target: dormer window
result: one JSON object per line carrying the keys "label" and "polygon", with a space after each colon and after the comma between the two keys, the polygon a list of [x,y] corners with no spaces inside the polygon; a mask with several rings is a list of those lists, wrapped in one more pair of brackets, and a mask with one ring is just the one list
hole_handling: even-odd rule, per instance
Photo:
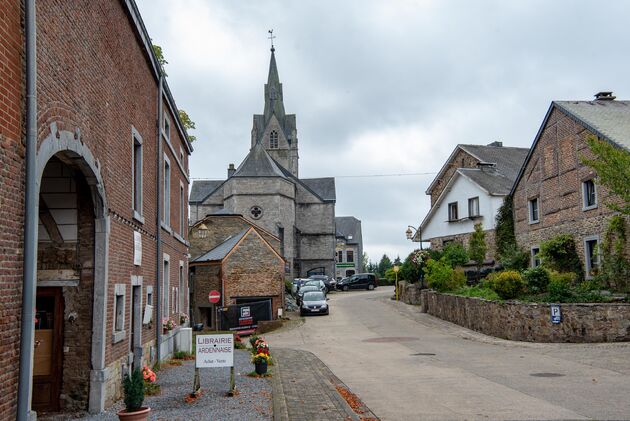
{"label": "dormer window", "polygon": [[274,130],[270,132],[269,139],[270,149],[277,149],[279,148],[278,139],[278,135],[277,131]]}

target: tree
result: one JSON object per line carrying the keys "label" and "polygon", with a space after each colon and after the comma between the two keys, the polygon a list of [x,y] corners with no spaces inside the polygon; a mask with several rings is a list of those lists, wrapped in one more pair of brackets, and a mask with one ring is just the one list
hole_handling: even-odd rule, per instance
{"label": "tree", "polygon": [[371,262],[369,261],[369,257],[367,253],[365,252],[363,252],[361,263],[361,268],[359,269],[363,272],[372,272],[369,270]]}
{"label": "tree", "polygon": [[163,52],[162,47],[158,45],[152,43],[152,47],[155,55],[163,73],[165,77],[169,75],[165,72],[165,64],[168,64],[168,62],[165,58]]}
{"label": "tree", "polygon": [[469,257],[467,252],[464,246],[459,242],[452,242],[447,244],[443,251],[442,257],[446,263],[447,263],[453,268],[464,265],[469,262]]}
{"label": "tree", "polygon": [[388,256],[384,254],[381,259],[378,265],[378,271],[381,276],[384,276],[386,271],[392,267],[393,266],[391,261]]}
{"label": "tree", "polygon": [[179,109],[178,111],[180,119],[188,135],[188,139],[192,142],[196,141],[196,136],[189,134],[189,130],[193,130],[196,128],[195,125],[194,121],[192,121],[186,111],[182,109]]}
{"label": "tree", "polygon": [[397,266],[401,266],[402,264],[400,257],[401,256],[397,256],[394,261],[393,264]]}
{"label": "tree", "polygon": [[509,253],[517,247],[514,228],[513,209],[513,196],[506,196],[501,207],[499,209],[495,220],[496,224],[495,233],[496,231],[495,245],[498,256],[501,257]]}
{"label": "tree", "polygon": [[483,227],[481,223],[474,224],[474,231],[471,236],[468,252],[470,259],[476,264],[477,272],[477,279],[479,279],[479,275],[484,262],[487,249],[487,246],[485,242],[485,238],[486,234],[483,230]]}
{"label": "tree", "polygon": [[597,182],[607,188],[609,192],[621,199],[621,204],[613,203],[607,203],[608,207],[625,215],[630,215],[630,152],[620,147],[617,147],[610,143],[592,136],[587,139],[588,146],[595,157],[594,159],[582,158],[582,162],[586,165],[594,169],[597,173]]}

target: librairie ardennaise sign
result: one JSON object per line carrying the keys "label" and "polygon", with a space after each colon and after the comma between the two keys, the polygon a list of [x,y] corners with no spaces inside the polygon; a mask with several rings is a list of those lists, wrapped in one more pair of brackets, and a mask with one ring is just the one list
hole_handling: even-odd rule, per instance
{"label": "librairie ardennaise sign", "polygon": [[233,334],[220,334],[216,335],[197,335],[195,340],[196,344],[196,368],[206,368],[229,367],[233,367],[234,339]]}

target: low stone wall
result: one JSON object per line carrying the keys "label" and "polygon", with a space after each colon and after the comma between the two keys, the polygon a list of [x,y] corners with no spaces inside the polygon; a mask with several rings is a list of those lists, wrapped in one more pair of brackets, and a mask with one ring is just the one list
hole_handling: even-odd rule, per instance
{"label": "low stone wall", "polygon": [[404,281],[399,281],[398,285],[399,289],[399,300],[407,304],[414,305],[421,305],[421,288],[419,283],[411,283]]}
{"label": "low stone wall", "polygon": [[423,312],[462,326],[485,334],[510,340],[536,342],[574,342],[578,343],[599,342],[615,342],[630,341],[630,304],[612,303],[577,304],[561,304],[562,321],[555,325],[551,321],[549,304],[534,304],[511,302],[500,303],[477,298],[472,298],[440,293],[430,290],[422,290]]}

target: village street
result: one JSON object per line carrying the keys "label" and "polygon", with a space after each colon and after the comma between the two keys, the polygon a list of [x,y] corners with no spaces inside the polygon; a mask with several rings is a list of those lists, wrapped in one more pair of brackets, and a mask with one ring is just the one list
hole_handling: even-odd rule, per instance
{"label": "village street", "polygon": [[628,361],[629,344],[535,344],[500,340],[476,333],[419,312],[419,308],[391,301],[392,287],[381,287],[372,292],[362,291],[330,294],[331,316],[308,317],[302,326],[265,335],[272,348],[292,348],[312,351],[382,420],[460,420],[467,419],[509,420],[630,419],[630,365]]}

